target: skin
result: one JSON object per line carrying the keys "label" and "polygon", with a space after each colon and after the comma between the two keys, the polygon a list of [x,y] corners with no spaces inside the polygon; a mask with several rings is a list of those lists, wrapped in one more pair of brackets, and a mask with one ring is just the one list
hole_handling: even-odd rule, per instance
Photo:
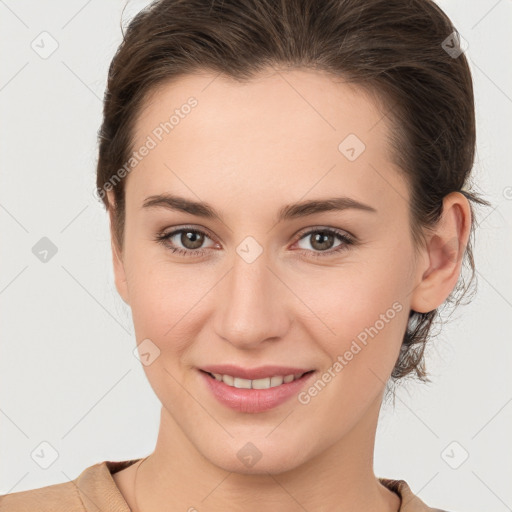
{"label": "skin", "polygon": [[[135,502],[133,485],[137,463],[112,476],[132,509],[150,512],[163,510],[240,511],[278,510],[288,512],[308,510],[398,511],[401,499],[378,482],[373,470],[373,454],[378,416],[386,384],[398,356],[410,309],[427,313],[442,304],[457,283],[470,227],[470,208],[460,192],[445,196],[443,218],[416,259],[409,229],[409,195],[407,185],[391,161],[386,139],[388,124],[378,104],[361,90],[321,73],[297,69],[277,72],[273,69],[244,84],[205,72],[187,76],[159,88],[147,103],[136,124],[134,148],[140,147],[154,128],[193,95],[199,103],[126,177],[126,218],[124,246],[120,249],[111,235],[116,288],[132,311],[137,343],[149,337],[161,354],[143,370],[162,405],[160,428],[155,450],[138,471]],[[321,376],[361,333],[397,302],[403,307],[306,406],[294,398],[269,411],[255,414],[236,412],[219,403],[206,388],[197,368],[207,364],[230,363],[248,367],[278,364],[316,369]],[[287,203],[345,195],[372,206],[378,213],[354,210],[324,212],[275,224],[277,213]],[[163,208],[141,208],[146,197],[166,192],[209,204],[222,214],[223,222]],[[178,255],[153,239],[157,233],[185,226],[206,232],[200,257]],[[339,252],[333,252],[342,242],[336,237],[324,248],[315,243],[311,228],[331,228],[352,234],[358,241]],[[337,147],[350,132],[357,135],[367,147],[355,161],[349,161]],[[235,251],[248,235],[256,239],[264,252],[250,264]],[[236,453],[250,441],[263,456],[253,467],[245,467]],[[190,252],[195,247],[177,235],[167,242]]]}

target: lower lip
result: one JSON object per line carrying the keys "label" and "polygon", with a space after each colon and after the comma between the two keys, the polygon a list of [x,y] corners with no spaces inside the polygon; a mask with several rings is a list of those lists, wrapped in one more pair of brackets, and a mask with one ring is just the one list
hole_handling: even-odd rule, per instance
{"label": "lower lip", "polygon": [[313,376],[315,372],[307,373],[297,380],[267,389],[252,389],[236,388],[228,385],[223,382],[211,377],[208,373],[201,371],[200,372],[208,387],[219,402],[237,411],[247,413],[257,413],[266,411],[278,406],[297,394]]}

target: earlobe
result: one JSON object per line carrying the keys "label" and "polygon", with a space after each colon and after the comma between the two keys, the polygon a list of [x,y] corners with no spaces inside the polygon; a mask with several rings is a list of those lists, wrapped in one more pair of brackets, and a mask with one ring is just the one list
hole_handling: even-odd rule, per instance
{"label": "earlobe", "polygon": [[107,192],[109,203],[110,235],[111,239],[111,244],[113,268],[116,288],[123,301],[129,305],[129,299],[126,275],[122,254],[122,250],[119,248],[116,240],[114,227],[115,203],[112,190]]}
{"label": "earlobe", "polygon": [[471,225],[471,212],[468,201],[464,195],[458,192],[453,192],[445,197],[443,203],[443,213],[437,225],[426,246],[424,264],[417,269],[420,275],[419,282],[412,291],[411,309],[418,312],[427,313],[439,307],[447,298],[453,290],[459,278],[463,260],[469,237]]}

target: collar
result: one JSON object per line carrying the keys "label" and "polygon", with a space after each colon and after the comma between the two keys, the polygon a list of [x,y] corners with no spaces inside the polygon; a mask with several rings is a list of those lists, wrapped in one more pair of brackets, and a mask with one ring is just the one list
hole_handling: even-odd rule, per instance
{"label": "collar", "polygon": [[405,480],[399,479],[378,478],[381,483],[390,490],[398,494],[401,499],[401,503],[399,512],[444,512],[438,509],[433,509],[426,505],[419,497],[414,494]]}
{"label": "collar", "polygon": [[[121,461],[104,461],[86,468],[75,480],[79,496],[82,501],[87,512],[96,512],[100,510],[107,510],[111,512],[132,512],[113,479],[112,474],[138,462],[141,458]],[[414,494],[405,480],[400,480],[384,478],[378,478],[381,484],[397,494],[401,499],[400,512],[435,512],[439,510],[430,508],[418,497]]]}

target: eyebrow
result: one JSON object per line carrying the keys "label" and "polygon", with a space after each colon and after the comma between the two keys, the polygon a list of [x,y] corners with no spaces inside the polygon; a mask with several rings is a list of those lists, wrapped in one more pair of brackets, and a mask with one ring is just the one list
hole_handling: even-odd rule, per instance
{"label": "eyebrow", "polygon": [[[376,209],[368,205],[348,197],[336,197],[332,198],[303,201],[287,205],[281,208],[278,214],[277,222],[285,221],[308,216],[319,213],[333,211],[341,211],[349,209],[353,209],[377,213]],[[188,213],[192,215],[209,219],[216,219],[224,223],[222,215],[207,203],[194,201],[181,197],[169,194],[151,195],[145,199],[142,208],[153,208],[162,207],[170,210]]]}

